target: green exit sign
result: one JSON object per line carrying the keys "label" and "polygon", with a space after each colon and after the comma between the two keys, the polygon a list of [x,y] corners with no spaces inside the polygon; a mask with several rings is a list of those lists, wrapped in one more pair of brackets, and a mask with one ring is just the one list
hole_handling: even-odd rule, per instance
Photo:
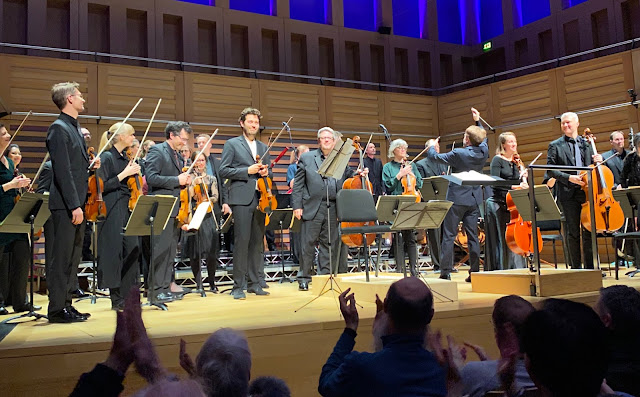
{"label": "green exit sign", "polygon": [[483,51],[485,51],[486,52],[491,50],[492,48],[492,42],[490,41],[483,44]]}

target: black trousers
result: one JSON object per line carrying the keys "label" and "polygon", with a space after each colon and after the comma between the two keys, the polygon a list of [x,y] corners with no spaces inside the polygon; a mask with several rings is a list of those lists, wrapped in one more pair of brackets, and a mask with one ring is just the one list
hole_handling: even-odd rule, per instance
{"label": "black trousers", "polygon": [[52,253],[51,258],[51,264],[47,270],[47,282],[49,290],[49,304],[48,311],[49,315],[54,315],[66,307],[71,305],[72,301],[71,291],[75,286],[77,271],[81,257],[84,234],[86,223],[82,222],[78,225],[72,225],[70,214],[67,210],[54,210],[50,212],[55,242],[55,248]]}
{"label": "black trousers", "polygon": [[15,310],[20,310],[26,306],[26,288],[28,277],[30,262],[30,247],[27,239],[19,239],[11,242],[4,246],[0,246],[0,257],[3,257],[2,264],[0,267],[0,305],[11,304]]}
{"label": "black trousers", "polygon": [[263,244],[265,232],[265,214],[256,209],[258,202],[258,193],[256,192],[252,201],[249,205],[235,205],[231,206],[234,218],[234,235],[233,268],[234,290],[243,289],[245,277],[248,275],[248,288],[258,288],[260,284],[260,280],[264,278],[264,244]]}
{"label": "black trousers", "polygon": [[565,217],[565,229],[564,233],[569,253],[569,259],[571,268],[576,269],[582,268],[580,242],[581,230],[582,232],[582,249],[584,257],[584,268],[589,269],[593,269],[593,255],[591,241],[591,232],[584,229],[581,225],[580,218],[582,206],[586,199],[584,192],[580,191],[575,194],[572,198],[564,200],[557,200]]}
{"label": "black trousers", "polygon": [[[405,252],[407,253],[409,261],[409,271],[412,276],[417,276],[417,252],[416,237],[413,230],[402,230],[401,232],[402,244],[395,243],[395,255],[396,267],[399,272],[402,268],[402,264],[405,264]],[[394,233],[394,240],[396,236]]]}
{"label": "black trousers", "polygon": [[441,229],[440,228],[436,229],[426,229],[427,238],[431,260],[435,270],[439,270],[440,266],[441,239]]}
{"label": "black trousers", "polygon": [[478,229],[477,224],[480,213],[479,208],[474,205],[469,206],[454,204],[450,209],[443,222],[443,235],[442,239],[440,263],[442,275],[447,275],[452,271],[454,258],[454,243],[458,230],[459,223],[461,219],[468,238],[469,259],[471,272],[479,272],[479,263],[480,249],[478,237]]}
{"label": "black trousers", "polygon": [[[318,254],[318,268],[317,273],[321,275],[328,274],[333,270],[330,267],[330,263],[335,266],[340,262],[341,254],[340,237],[338,233],[338,226],[335,202],[330,202],[329,211],[327,211],[326,201],[322,201],[319,209],[313,219],[304,220],[301,225],[300,243],[301,251],[301,255],[298,259],[300,264],[298,275],[297,277],[299,282],[310,281],[311,279],[315,255],[315,248],[317,243],[319,249]],[[330,262],[329,258],[329,247],[330,243],[332,257]],[[330,233],[331,239],[328,238]]]}
{"label": "black trousers", "polygon": [[506,227],[510,220],[510,213],[505,203],[497,202],[493,197],[486,200],[487,213],[485,219],[485,231],[486,235],[485,248],[485,270],[497,270],[521,268],[526,268],[526,261],[524,257],[516,254],[508,247],[505,236]]}
{"label": "black trousers", "polygon": [[177,242],[179,237],[180,231],[176,224],[176,220],[173,216],[168,222],[165,229],[159,234],[158,224],[154,225],[154,237],[153,258],[152,262],[154,275],[153,276],[152,285],[153,289],[156,294],[169,292],[173,271],[174,260],[177,252]]}

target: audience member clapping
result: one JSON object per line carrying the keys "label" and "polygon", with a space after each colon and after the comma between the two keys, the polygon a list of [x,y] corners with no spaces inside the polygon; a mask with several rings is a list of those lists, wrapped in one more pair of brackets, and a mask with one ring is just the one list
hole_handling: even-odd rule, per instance
{"label": "audience member clapping", "polygon": [[404,278],[392,284],[383,303],[383,309],[376,318],[374,325],[382,335],[383,349],[377,353],[353,352],[359,320],[354,294],[350,294],[350,289],[345,290],[339,297],[341,311],[345,321],[345,328],[328,360],[322,369],[318,390],[322,396],[443,396],[447,395],[444,373],[433,354],[424,348],[426,330],[434,314],[432,293],[424,282],[416,278]]}
{"label": "audience member clapping", "polygon": [[291,393],[289,388],[285,382],[280,378],[269,376],[255,378],[251,383],[249,389],[249,397],[290,397]]}

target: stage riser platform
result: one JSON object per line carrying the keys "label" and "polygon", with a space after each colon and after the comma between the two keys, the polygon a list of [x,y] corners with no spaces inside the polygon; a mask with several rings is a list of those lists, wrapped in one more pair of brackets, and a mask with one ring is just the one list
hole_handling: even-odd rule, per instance
{"label": "stage riser platform", "polygon": [[471,278],[472,292],[503,294],[513,294],[523,296],[535,296],[546,297],[597,291],[603,286],[601,270],[571,270],[543,268],[538,281],[537,274],[531,272],[527,269],[517,269],[497,271],[473,273]]}

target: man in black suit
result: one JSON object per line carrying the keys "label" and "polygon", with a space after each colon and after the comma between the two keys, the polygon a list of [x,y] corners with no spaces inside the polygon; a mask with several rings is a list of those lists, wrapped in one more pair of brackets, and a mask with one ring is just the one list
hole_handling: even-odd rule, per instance
{"label": "man in black suit", "polygon": [[[243,132],[241,136],[227,140],[224,145],[219,175],[223,178],[229,179],[228,186],[228,202],[234,217],[234,236],[233,269],[234,286],[231,293],[234,299],[245,299],[247,295],[243,291],[246,275],[248,274],[247,292],[254,293],[258,295],[270,295],[262,288],[260,273],[264,274],[264,256],[265,214],[256,209],[260,198],[257,188],[257,181],[259,177],[270,176],[268,166],[270,159],[266,144],[256,139],[260,126],[261,115],[259,110],[251,107],[244,109],[238,119]],[[256,162],[256,156],[261,156],[261,164]]]}
{"label": "man in black suit", "polygon": [[[67,323],[87,320],[91,314],[78,312],[71,304],[72,272],[76,272],[80,259],[85,225],[83,213],[87,195],[89,159],[85,142],[83,138],[77,118],[80,112],[84,110],[84,100],[77,83],[66,82],[54,85],[51,91],[53,101],[61,112],[57,120],[49,127],[45,144],[50,154],[53,176],[49,198],[49,205],[56,247],[51,256],[51,264],[47,278],[49,293],[48,317],[50,322]],[[92,166],[99,169],[100,161],[98,157]]]}
{"label": "man in black suit", "polygon": [[[170,195],[179,198],[181,188],[191,183],[191,175],[183,172],[183,161],[178,152],[183,146],[187,145],[192,129],[185,121],[169,122],[165,128],[165,142],[155,145],[150,148],[146,158],[146,180],[149,187],[149,195]],[[169,302],[175,299],[180,299],[181,295],[175,295],[170,290],[174,259],[177,251],[177,243],[180,230],[175,220],[181,204],[178,199],[172,210],[170,219],[162,233],[154,237],[154,245],[152,263],[154,273],[152,290],[156,294],[156,302]]]}
{"label": "man in black suit", "polygon": [[375,157],[376,153],[376,147],[374,143],[370,142],[367,146],[365,151],[365,155],[363,160],[365,169],[366,167],[369,171],[369,179],[372,185],[374,199],[374,203],[376,203],[379,196],[383,194],[382,174],[383,166],[382,162],[379,158]]}
{"label": "man in black suit", "polygon": [[[614,189],[620,185],[621,181],[621,174],[624,162],[628,152],[625,148],[625,142],[624,133],[621,131],[615,131],[610,134],[610,142],[612,149],[602,154],[603,159],[611,158],[604,164],[612,171],[614,178]],[[619,154],[614,157],[610,157],[617,153]]]}
{"label": "man in black suit", "polygon": [[[198,148],[205,156],[207,160],[206,167],[207,175],[211,175],[215,176],[219,198],[213,206],[215,217],[220,227],[221,214],[229,214],[231,210],[228,204],[228,194],[226,185],[219,174],[220,166],[220,161],[211,153],[212,143],[206,144],[209,140],[210,136],[201,133],[196,139],[196,143]],[[218,290],[214,283],[220,247],[220,236],[218,231],[214,230],[213,236],[213,240],[210,251],[206,259],[206,263],[211,292],[217,292]]]}
{"label": "man in black suit", "polygon": [[[547,175],[556,179],[556,185],[557,201],[565,217],[565,238],[568,247],[570,264],[572,268],[577,269],[582,267],[580,248],[580,232],[581,226],[580,217],[582,205],[587,198],[582,188],[585,184],[577,172],[567,172],[555,170],[548,170]],[[602,161],[602,155],[593,155],[591,147],[578,133],[579,120],[577,114],[568,111],[561,116],[561,127],[564,135],[549,144],[548,149],[547,164],[552,165],[577,166],[586,166],[593,163]],[[582,237],[585,268],[593,269],[593,257],[591,241],[591,232],[582,228]]]}
{"label": "man in black suit", "polygon": [[[325,159],[331,152],[335,145],[339,141],[340,135],[329,127],[323,127],[318,132],[317,136],[319,148],[305,153],[300,157],[294,181],[291,202],[295,217],[302,220],[301,231],[301,246],[300,269],[298,274],[299,290],[307,291],[311,276],[315,254],[315,245],[319,244],[318,274],[329,274],[332,270],[329,265],[338,263],[338,271],[346,272],[346,262],[340,261],[340,242],[335,201],[337,192],[341,189],[344,180],[353,175],[353,171],[347,166],[340,180],[332,178],[324,178],[317,172]],[[327,211],[327,186],[329,191],[329,211]],[[331,245],[332,255],[331,262],[329,256],[329,245]],[[326,228],[330,228],[331,240],[329,240],[329,232]]]}
{"label": "man in black suit", "polygon": [[[430,253],[431,260],[436,271],[440,269],[440,263],[441,229],[428,229],[426,230]],[[425,158],[416,162],[417,166],[422,178],[426,178],[445,175],[447,171],[447,166],[444,165],[431,160],[425,157]],[[440,148],[436,148],[438,153]]]}

